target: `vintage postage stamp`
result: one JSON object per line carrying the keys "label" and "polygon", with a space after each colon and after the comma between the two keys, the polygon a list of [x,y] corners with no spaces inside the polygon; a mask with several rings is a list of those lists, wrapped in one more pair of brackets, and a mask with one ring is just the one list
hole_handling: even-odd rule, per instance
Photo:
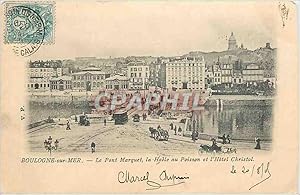
{"label": "vintage postage stamp", "polygon": [[6,28],[4,28],[4,44],[13,44],[13,50],[17,55],[24,56],[30,56],[38,50],[42,44],[54,44],[54,29],[55,25],[54,16],[54,2],[9,2],[5,4],[5,22]]}
{"label": "vintage postage stamp", "polygon": [[5,43],[9,44],[13,43],[13,44],[17,43],[24,44],[32,43],[34,41],[42,39],[44,44],[54,43],[54,30],[55,24],[54,17],[54,2],[32,2],[28,3],[24,2],[7,2],[6,5],[5,17],[6,21],[5,36]]}

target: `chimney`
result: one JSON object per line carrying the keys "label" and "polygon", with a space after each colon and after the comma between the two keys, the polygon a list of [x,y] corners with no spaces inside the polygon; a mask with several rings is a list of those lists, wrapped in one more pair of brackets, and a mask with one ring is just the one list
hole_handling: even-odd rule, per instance
{"label": "chimney", "polygon": [[266,48],[271,49],[270,43],[266,43]]}

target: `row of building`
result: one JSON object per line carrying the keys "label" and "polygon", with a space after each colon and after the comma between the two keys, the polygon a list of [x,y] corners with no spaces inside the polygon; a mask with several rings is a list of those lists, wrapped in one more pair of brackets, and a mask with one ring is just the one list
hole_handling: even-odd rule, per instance
{"label": "row of building", "polygon": [[59,90],[92,91],[104,89],[130,89],[134,90],[143,89],[147,89],[151,86],[172,89],[187,89],[200,90],[210,88],[216,85],[223,85],[226,87],[230,87],[241,84],[253,84],[265,81],[267,79],[275,84],[275,77],[264,77],[264,70],[254,63],[243,63],[239,60],[235,61],[229,61],[225,63],[218,60],[213,66],[206,67],[205,60],[201,57],[180,57],[164,61],[158,60],[147,65],[141,62],[130,62],[126,65],[126,69],[123,74],[119,74],[107,73],[96,67],[90,67],[82,69],[77,72],[70,72],[60,65],[55,65],[44,63],[40,61],[31,63],[28,70],[29,82],[27,86],[30,91],[35,90]]}
{"label": "row of building", "polygon": [[[53,61],[40,61],[30,62],[28,74],[29,80],[27,86],[30,91],[35,90],[67,90],[90,91],[105,89],[130,89],[134,90],[143,89],[147,89],[151,86],[173,89],[187,89],[200,90],[210,88],[214,86],[221,85],[225,87],[244,84],[250,85],[269,80],[275,88],[276,80],[274,76],[264,74],[265,71],[256,63],[245,63],[233,56],[228,56],[228,60],[222,61],[218,58],[217,62],[210,66],[207,66],[203,57],[175,57],[169,58],[163,57],[155,59],[152,57],[147,58],[143,57],[143,62],[141,62],[139,57],[130,56],[125,58],[120,58],[98,59],[94,57],[86,57],[76,58],[75,61],[68,60],[63,63],[59,60]],[[244,50],[243,44],[239,47],[232,31],[228,41],[228,51]],[[266,49],[271,49],[270,43],[266,43]],[[93,64],[97,64],[102,69],[92,66]],[[83,69],[80,67],[86,67],[91,66]]]}
{"label": "row of building", "polygon": [[217,85],[224,85],[224,87],[231,87],[235,85],[242,84],[246,84],[250,85],[254,84],[268,80],[275,83],[275,77],[268,77],[264,76],[264,70],[260,68],[258,64],[252,63],[244,63],[242,64],[240,60],[236,61],[233,63],[220,63],[218,59],[218,62],[216,63],[212,66],[206,69],[206,88],[208,88]]}

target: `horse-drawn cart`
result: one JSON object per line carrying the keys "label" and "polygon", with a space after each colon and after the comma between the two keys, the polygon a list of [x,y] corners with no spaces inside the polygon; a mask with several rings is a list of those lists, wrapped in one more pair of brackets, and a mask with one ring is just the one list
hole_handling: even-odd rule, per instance
{"label": "horse-drawn cart", "polygon": [[149,127],[149,130],[151,134],[150,137],[151,137],[158,141],[162,140],[167,141],[168,141],[169,136],[168,131],[164,130],[160,128],[159,129],[155,129],[151,127]]}
{"label": "horse-drawn cart", "polygon": [[88,115],[79,115],[79,120],[78,124],[82,126],[90,126],[90,122],[87,116]]}

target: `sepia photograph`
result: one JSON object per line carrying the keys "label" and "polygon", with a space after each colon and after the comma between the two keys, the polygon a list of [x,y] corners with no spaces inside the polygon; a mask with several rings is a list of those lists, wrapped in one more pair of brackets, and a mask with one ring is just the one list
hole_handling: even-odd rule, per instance
{"label": "sepia photograph", "polygon": [[[42,58],[30,59],[27,66],[27,85],[29,105],[28,137],[29,149],[33,152],[47,152],[76,153],[87,152],[112,153],[116,152],[135,153],[156,153],[166,155],[203,152],[208,153],[223,152],[234,152],[248,150],[259,153],[260,150],[267,151],[272,150],[273,105],[276,98],[276,55],[277,51],[275,33],[270,33],[273,29],[255,30],[271,24],[261,24],[253,23],[244,28],[244,24],[238,23],[225,28],[223,18],[202,18],[198,15],[189,15],[184,17],[180,16],[181,21],[174,24],[168,19],[163,19],[160,24],[153,25],[157,18],[149,18],[140,28],[151,40],[141,44],[145,51],[140,51],[139,46],[134,46],[128,51],[121,47],[115,51],[111,48],[103,48],[102,53],[111,56],[96,55],[55,58]],[[152,36],[146,29],[151,27],[154,38],[161,44],[166,44],[165,49],[153,49]],[[119,34],[108,34],[109,40],[117,45],[121,42]],[[202,20],[199,25],[188,25],[183,28],[176,28],[190,21]],[[172,30],[180,36],[166,38],[167,30]],[[118,32],[131,31],[123,24],[117,27]],[[95,37],[95,45],[101,45],[101,33]],[[212,33],[207,41],[207,35],[199,29],[208,29]],[[126,45],[136,41],[134,36],[126,39]],[[109,32],[117,29],[105,29]],[[169,46],[171,40],[174,48]],[[213,21],[214,27],[209,26]]]}
{"label": "sepia photograph", "polygon": [[2,29],[0,48],[0,193],[72,193],[76,194],[121,193],[209,193],[229,194],[244,193],[297,193],[299,140],[298,129],[298,52],[297,9],[293,1],[149,1],[104,1],[62,0],[42,1],[30,0],[22,1],[8,1],[0,3],[0,25]]}

